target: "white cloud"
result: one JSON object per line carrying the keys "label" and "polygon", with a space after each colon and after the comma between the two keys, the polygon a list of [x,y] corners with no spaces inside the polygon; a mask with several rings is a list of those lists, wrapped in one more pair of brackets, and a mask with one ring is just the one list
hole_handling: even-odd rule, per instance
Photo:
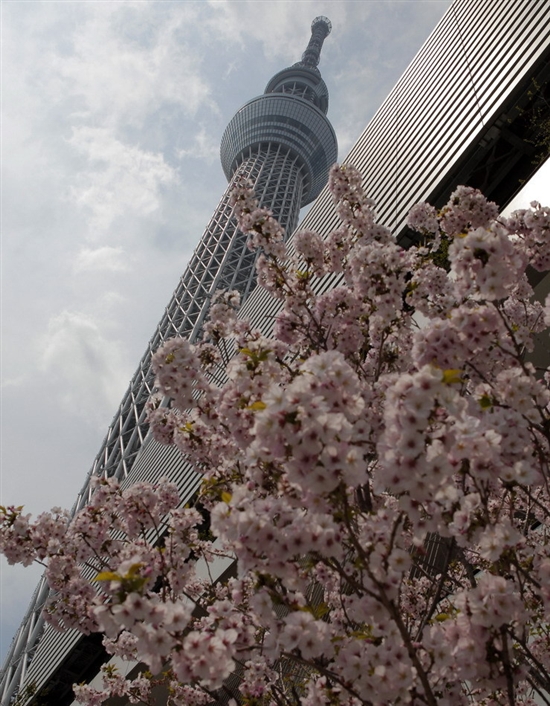
{"label": "white cloud", "polygon": [[72,198],[81,206],[87,207],[91,213],[91,229],[106,230],[116,217],[131,211],[133,217],[150,214],[160,207],[161,193],[162,187],[177,182],[178,178],[176,170],[165,162],[161,154],[145,151],[134,145],[125,144],[117,139],[105,128],[80,127],[74,128],[70,143],[87,158],[90,164],[89,168],[80,174],[70,192]]}
{"label": "white cloud", "polygon": [[51,79],[45,83],[51,93],[60,90],[77,99],[75,116],[93,116],[112,126],[128,125],[141,126],[146,118],[160,106],[175,105],[186,114],[194,116],[199,108],[205,104],[216,111],[208,82],[204,79],[201,68],[202,56],[194,50],[188,28],[198,22],[199,7],[193,3],[170,4],[126,2],[122,3],[85,3],[72,5],[76,20],[69,30],[70,52],[57,51],[50,53],[48,64]]}
{"label": "white cloud", "polygon": [[42,339],[41,371],[48,377],[49,384],[56,387],[58,397],[64,407],[73,414],[86,417],[89,422],[104,426],[115,410],[130,377],[131,370],[124,362],[120,344],[112,335],[111,331],[105,332],[95,319],[77,312],[65,311],[50,320],[47,333]]}
{"label": "white cloud", "polygon": [[285,1],[279,2],[257,2],[253,0],[247,0],[237,3],[226,0],[208,0],[212,10],[205,22],[209,29],[224,42],[244,47],[248,44],[257,42],[261,44],[265,56],[269,59],[283,58],[289,64],[298,60],[309,39],[308,29],[313,18],[323,13],[322,8],[329,14],[327,8],[331,7],[338,13],[338,6],[332,3],[309,0],[298,2]]}
{"label": "white cloud", "polygon": [[127,260],[124,256],[124,250],[120,247],[103,246],[95,249],[83,248],[78,254],[74,268],[75,273],[79,273],[85,271],[107,271],[120,272],[128,270],[128,265]]}
{"label": "white cloud", "polygon": [[219,158],[220,149],[218,140],[214,140],[212,134],[208,132],[202,125],[195,135],[193,142],[189,148],[178,150],[177,154],[180,159],[188,157],[205,161],[211,164]]}

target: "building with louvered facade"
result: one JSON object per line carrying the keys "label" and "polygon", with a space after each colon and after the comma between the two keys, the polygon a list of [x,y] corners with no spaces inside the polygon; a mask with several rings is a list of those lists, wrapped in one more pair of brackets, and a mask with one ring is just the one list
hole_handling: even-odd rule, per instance
{"label": "building with louvered facade", "polygon": [[[547,0],[455,0],[343,161],[360,169],[368,195],[376,201],[379,222],[389,227],[398,241],[407,247],[415,237],[406,227],[406,214],[412,205],[423,200],[440,207],[458,183],[480,188],[486,196],[505,207],[539,168],[548,168],[550,109],[550,5]],[[338,223],[327,189],[323,189],[330,164],[336,160],[336,137],[326,117],[329,94],[316,66],[322,44],[331,27],[325,17],[313,22],[311,39],[301,62],[277,74],[268,84],[265,94],[249,102],[232,119],[222,139],[222,164],[229,181],[242,172],[253,180],[262,204],[271,207],[290,233],[296,226],[300,206],[315,200],[301,227],[327,235]],[[184,503],[195,494],[201,478],[181,457],[175,448],[160,446],[148,435],[143,407],[152,389],[151,354],[166,338],[180,333],[195,339],[201,328],[211,295],[219,288],[239,289],[244,299],[241,315],[250,318],[255,326],[268,335],[279,305],[262,288],[254,288],[254,258],[232,220],[227,191],[205,232],[127,391],[75,506],[76,512],[89,498],[89,477],[105,474],[118,476],[124,485],[168,476],[178,484]],[[36,695],[23,699],[23,704],[53,703],[60,706],[73,704],[71,683],[91,679],[106,659],[99,636],[84,637],[73,631],[60,634],[41,624],[40,613],[48,588],[41,583],[8,655],[1,681],[2,706],[9,706],[26,685],[35,685]],[[539,277],[538,292],[548,290],[548,277]],[[231,568],[227,562],[216,567],[220,577]],[[324,278],[321,285],[325,289],[334,284]]]}

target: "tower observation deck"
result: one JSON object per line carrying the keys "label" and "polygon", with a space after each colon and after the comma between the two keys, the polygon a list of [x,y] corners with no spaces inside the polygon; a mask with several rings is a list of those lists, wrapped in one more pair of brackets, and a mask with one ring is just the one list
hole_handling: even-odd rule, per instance
{"label": "tower observation deck", "polygon": [[[324,17],[317,17],[312,24],[312,36],[300,62],[278,73],[269,81],[263,95],[250,100],[236,114],[230,122],[223,136],[221,146],[221,160],[226,177],[230,180],[240,166],[244,166],[255,154],[266,159],[269,154],[277,154],[281,156],[266,169],[265,178],[269,181],[280,180],[282,176],[291,176],[280,160],[285,155],[287,165],[292,164],[292,183],[297,185],[287,205],[297,208],[313,201],[326,183],[328,168],[336,161],[337,145],[334,131],[326,116],[328,105],[328,91],[317,67],[323,42],[331,29],[330,21]],[[269,202],[277,217],[285,219],[287,212],[279,213],[278,203]],[[296,225],[295,220],[289,220],[287,230]],[[290,210],[291,219],[298,217]]]}
{"label": "tower observation deck", "polygon": [[[328,105],[328,90],[317,67],[323,42],[331,30],[330,20],[318,16],[312,23],[310,40],[300,62],[274,75],[263,94],[246,103],[231,120],[222,138],[221,162],[229,184],[216,209],[138,366],[73,508],[73,515],[86,504],[91,494],[90,480],[95,476],[117,477],[124,484],[155,479],[159,472],[177,482],[184,495],[197,487],[198,475],[183,459],[171,458],[148,437],[145,406],[154,386],[151,357],[164,341],[177,335],[196,340],[201,331],[212,295],[219,289],[237,289],[243,301],[255,286],[255,253],[248,249],[246,236],[239,231],[230,206],[230,194],[237,179],[244,177],[251,180],[260,205],[271,210],[289,235],[296,227],[301,207],[313,201],[327,182],[329,167],[337,160],[337,143],[334,131],[326,116]],[[36,691],[33,697],[23,698],[21,704],[32,704],[47,692],[48,702],[61,706],[72,703],[72,684],[90,678],[90,666],[100,664],[104,655],[98,641],[71,631],[61,634],[44,625],[40,613],[50,591],[43,577],[39,584],[23,622],[14,638],[0,677],[0,705],[7,706],[23,693],[22,687],[32,685]]]}

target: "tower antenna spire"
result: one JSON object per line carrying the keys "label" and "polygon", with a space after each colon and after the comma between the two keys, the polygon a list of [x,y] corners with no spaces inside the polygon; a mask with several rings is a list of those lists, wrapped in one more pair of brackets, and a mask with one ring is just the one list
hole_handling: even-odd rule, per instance
{"label": "tower antenna spire", "polygon": [[330,20],[324,16],[318,16],[313,21],[311,27],[311,36],[307,48],[303,54],[301,63],[310,68],[315,68],[319,63],[320,55],[324,40],[331,31],[332,27]]}

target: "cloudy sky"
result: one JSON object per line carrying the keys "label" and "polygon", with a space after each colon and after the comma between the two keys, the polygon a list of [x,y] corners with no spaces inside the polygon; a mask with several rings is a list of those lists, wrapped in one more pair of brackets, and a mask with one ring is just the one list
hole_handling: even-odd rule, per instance
{"label": "cloudy sky", "polygon": [[[1,504],[23,504],[33,514],[56,505],[71,507],[132,373],[225,186],[218,155],[222,131],[241,103],[262,92],[272,74],[298,60],[308,41],[311,20],[321,13],[332,19],[333,31],[325,43],[320,67],[330,91],[329,115],[338,136],[342,158],[447,8],[450,0],[228,0],[119,2],[115,0],[40,2],[2,1],[2,212],[2,385]],[[15,568],[1,563],[1,655],[5,654],[41,571]]]}

